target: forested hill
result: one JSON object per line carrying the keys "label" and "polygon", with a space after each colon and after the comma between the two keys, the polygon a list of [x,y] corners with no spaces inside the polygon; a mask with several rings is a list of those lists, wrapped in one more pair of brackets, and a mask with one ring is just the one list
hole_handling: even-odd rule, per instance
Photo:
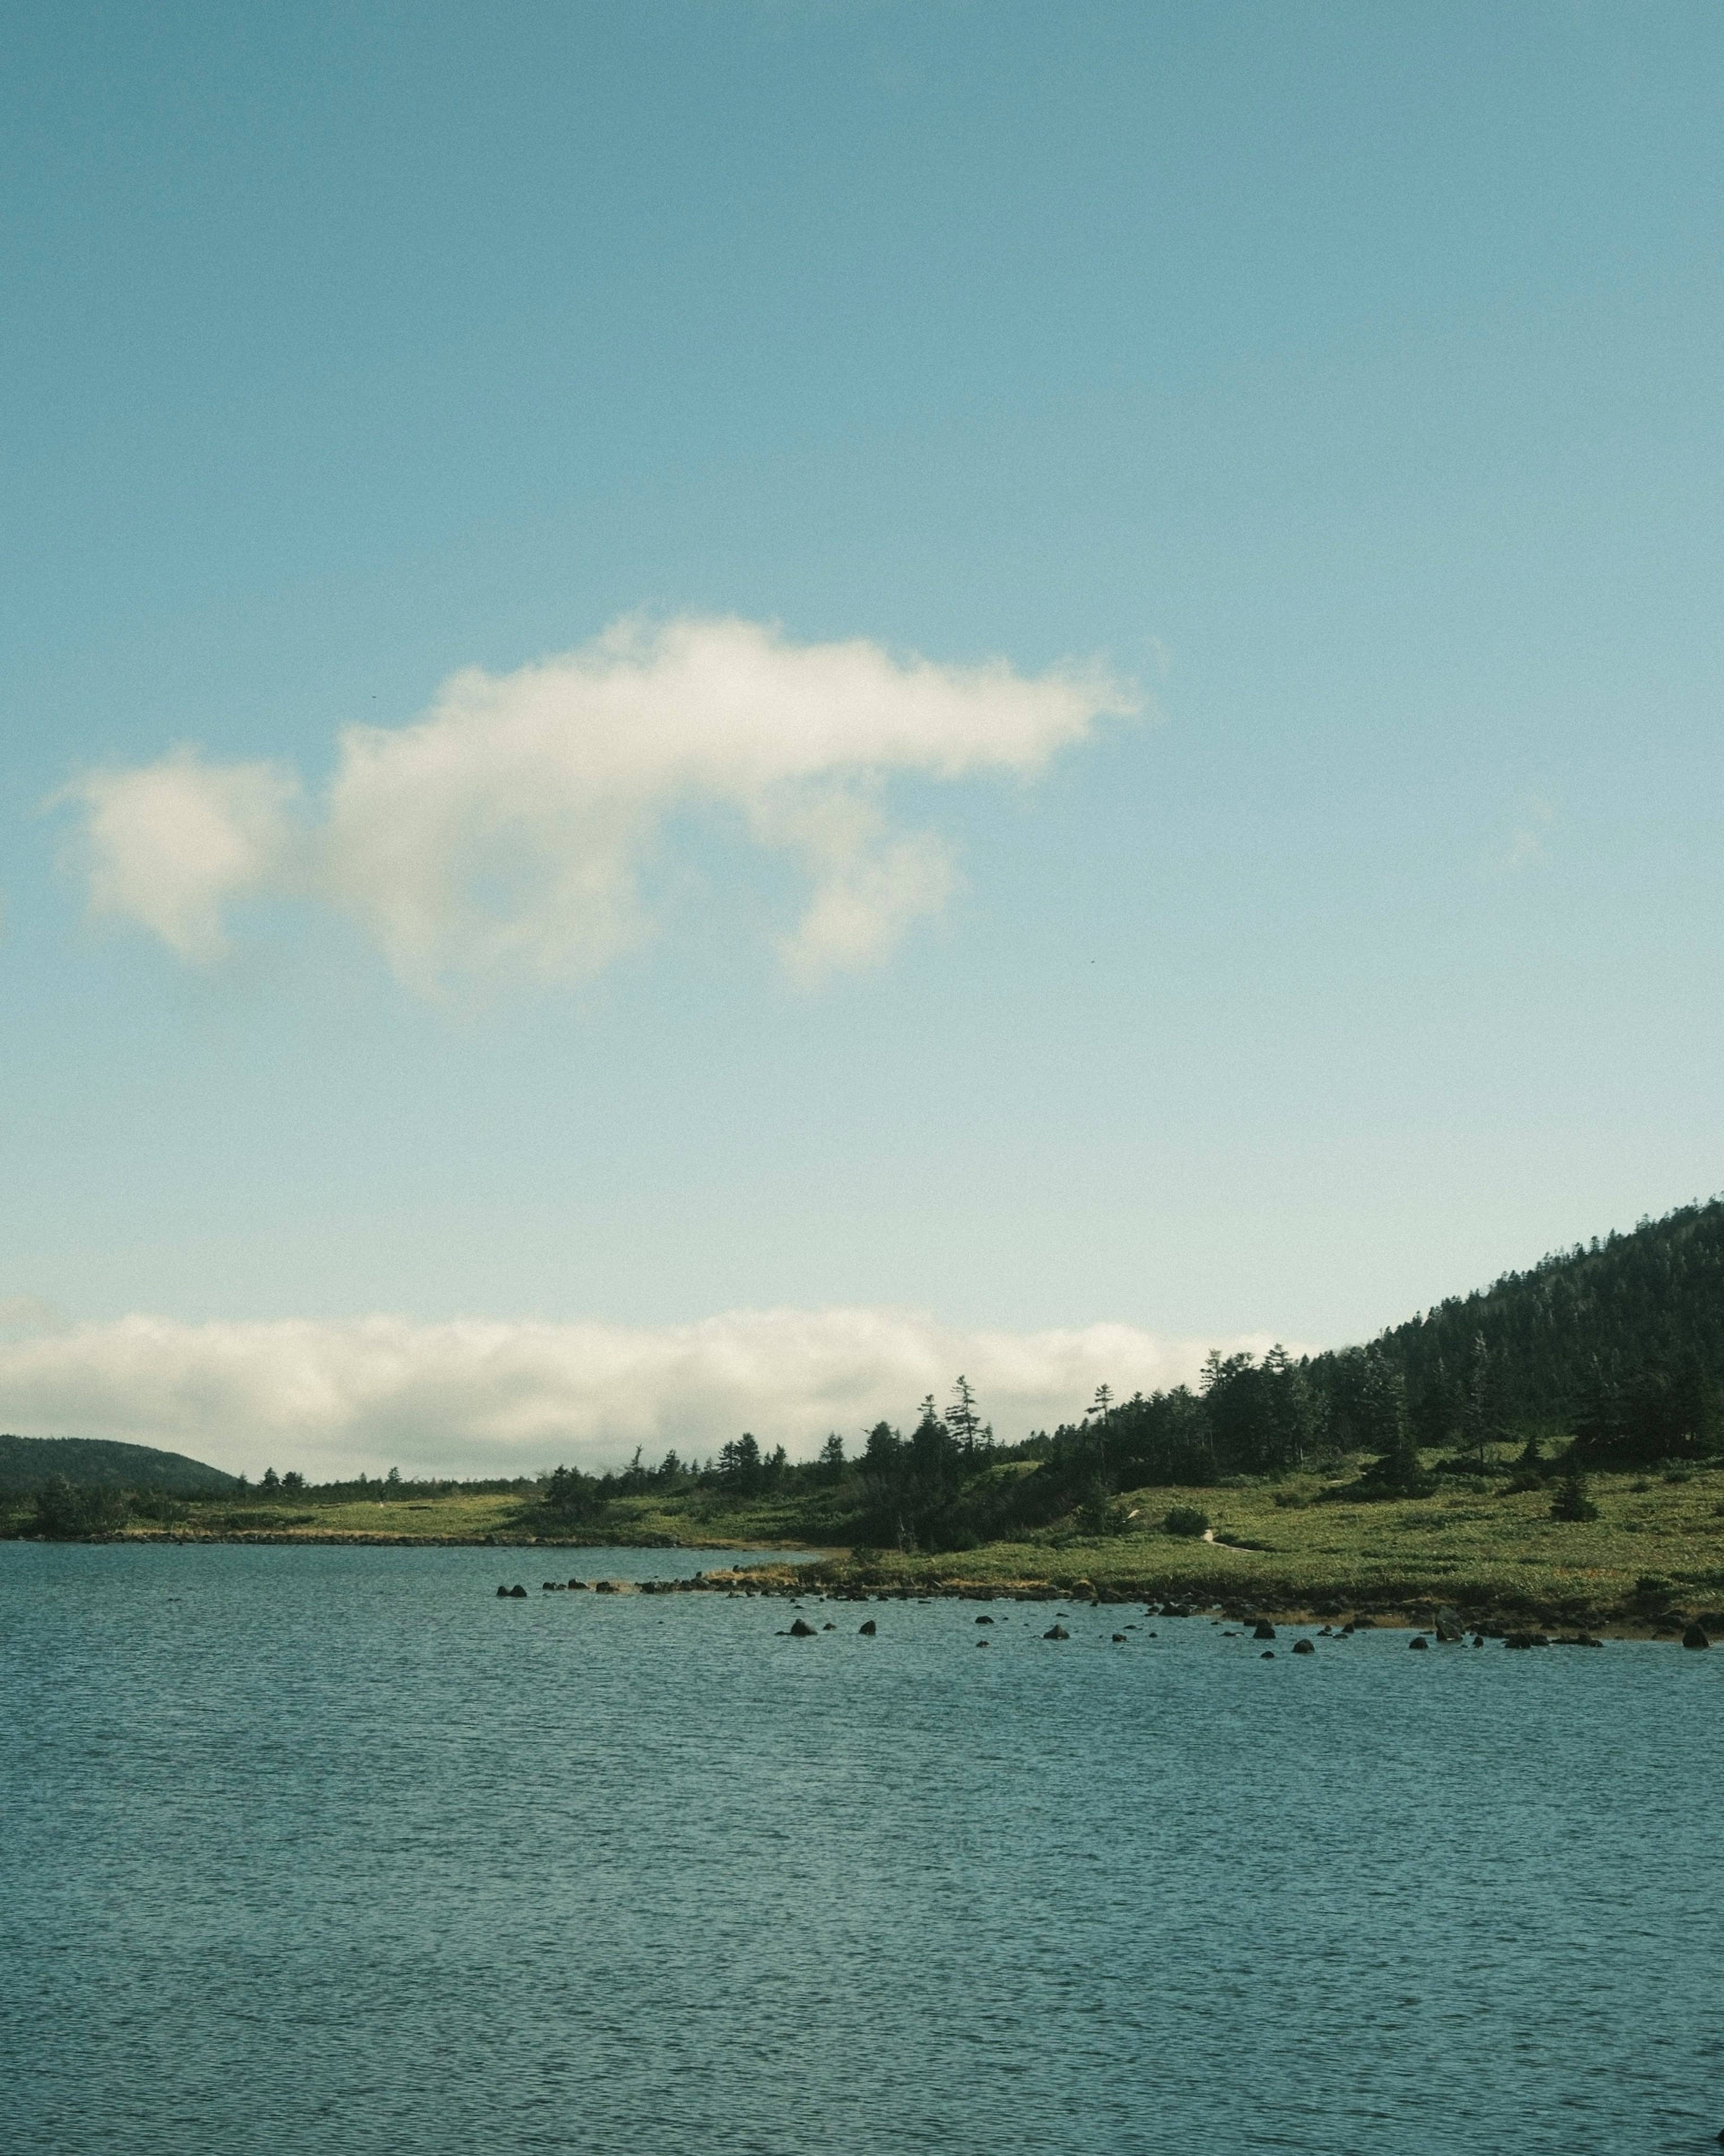
{"label": "forested hill", "polygon": [[[1601,1383],[1626,1388],[1652,1370],[1712,1389],[1724,1378],[1724,1200],[1714,1199],[1545,1259],[1526,1272],[1507,1274],[1489,1287],[1454,1298],[1383,1334],[1376,1345],[1402,1373],[1413,1405],[1465,1386],[1483,1341],[1499,1413],[1511,1425],[1568,1428]],[[1326,1355],[1314,1359],[1313,1373],[1321,1376],[1340,1358]]]}
{"label": "forested hill", "polygon": [[70,1438],[44,1439],[0,1434],[0,1492],[33,1492],[55,1475],[80,1487],[154,1491],[180,1496],[217,1494],[234,1486],[235,1477],[184,1455],[142,1445],[115,1441]]}
{"label": "forested hill", "polygon": [[1711,1200],[1542,1261],[1389,1330],[1373,1342],[1295,1361],[1279,1348],[1266,1357],[1211,1355],[1199,1384],[1116,1403],[1103,1394],[1084,1419],[1036,1442],[1043,1468],[1009,1492],[1015,1514],[1044,1520],[1075,1504],[1099,1519],[1110,1493],[1155,1485],[1202,1484],[1239,1475],[1281,1474],[1359,1454],[1378,1455],[1378,1466],[1351,1487],[1363,1495],[1416,1495],[1429,1486],[1430,1470],[1420,1460],[1435,1451],[1457,1472],[1506,1471],[1500,1455],[1530,1439],[1574,1439],[1579,1466],[1642,1466],[1709,1455],[1724,1426],[1724,1201]]}

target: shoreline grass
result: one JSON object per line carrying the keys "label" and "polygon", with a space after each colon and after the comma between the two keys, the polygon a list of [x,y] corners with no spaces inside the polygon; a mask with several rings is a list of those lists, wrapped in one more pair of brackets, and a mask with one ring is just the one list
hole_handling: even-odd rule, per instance
{"label": "shoreline grass", "polygon": [[[1091,1593],[1102,1599],[1184,1602],[1292,1615],[1454,1609],[1507,1619],[1639,1626],[1669,1610],[1718,1616],[1724,1609],[1724,1465],[1655,1474],[1598,1474],[1589,1485],[1595,1519],[1553,1519],[1551,1488],[1508,1490],[1501,1480],[1445,1481],[1434,1496],[1357,1502],[1315,1476],[1193,1488],[1153,1488],[1123,1494],[1108,1532],[1086,1534],[1071,1522],[962,1552],[859,1551],[844,1542],[836,1511],[793,1498],[730,1503],[644,1496],[613,1501],[602,1522],[561,1528],[522,1493],[419,1495],[336,1502],[218,1499],[189,1504],[172,1522],[132,1521],[113,1539],[468,1546],[549,1552],[608,1547],[813,1552],[794,1578],[827,1591],[929,1594]],[[1213,1522],[1213,1541],[1167,1532],[1160,1522],[1186,1507]],[[777,1569],[769,1559],[752,1568],[758,1587]]]}

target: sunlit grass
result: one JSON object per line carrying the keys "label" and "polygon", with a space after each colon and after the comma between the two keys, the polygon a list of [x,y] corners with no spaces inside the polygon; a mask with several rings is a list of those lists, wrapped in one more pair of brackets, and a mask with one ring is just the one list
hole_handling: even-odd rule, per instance
{"label": "sunlit grass", "polygon": [[[1724,1468],[1673,1476],[1595,1476],[1589,1487],[1598,1519],[1571,1523],[1552,1519],[1549,1489],[1507,1492],[1500,1481],[1445,1485],[1434,1497],[1367,1503],[1337,1502],[1316,1477],[1197,1489],[1151,1488],[1125,1494],[1116,1510],[1122,1531],[1088,1536],[1065,1526],[957,1553],[844,1549],[840,1505],[805,1491],[741,1503],[713,1491],[615,1500],[600,1522],[576,1530],[557,1527],[530,1492],[386,1496],[329,1504],[284,1496],[192,1506],[187,1520],[166,1530],[141,1522],[130,1532],[265,1535],[271,1539],[371,1538],[588,1547],[604,1543],[824,1549],[834,1575],[891,1589],[1092,1584],[1100,1591],[1315,1609],[1424,1604],[1590,1614],[1649,1610],[1661,1599],[1692,1607],[1724,1605]],[[1213,1524],[1213,1542],[1166,1532],[1159,1523],[1181,1505],[1201,1510]]]}

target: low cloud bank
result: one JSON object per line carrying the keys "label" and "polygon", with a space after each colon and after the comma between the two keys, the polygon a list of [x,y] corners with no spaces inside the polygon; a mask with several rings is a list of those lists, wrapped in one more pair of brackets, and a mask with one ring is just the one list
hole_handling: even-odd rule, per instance
{"label": "low cloud bank", "polygon": [[1077,1415],[1104,1382],[1121,1395],[1193,1379],[1209,1345],[1262,1351],[1270,1336],[1203,1342],[1169,1340],[1118,1323],[1022,1333],[943,1327],[926,1315],[890,1308],[736,1312],[677,1327],[462,1320],[426,1325],[382,1315],[348,1321],[182,1323],[146,1316],[0,1336],[0,1429],[123,1440],[187,1452],[236,1472],[295,1466],[318,1480],[355,1471],[470,1475],[527,1473],[562,1460],[591,1468],[622,1464],[638,1445],[654,1460],[669,1448],[701,1458],[745,1429],[804,1458],[835,1428],[851,1443],[880,1418],[906,1424],[927,1392],[945,1401],[955,1374],[965,1373],[1003,1441]]}
{"label": "low cloud bank", "polygon": [[679,619],[654,628],[625,619],[575,652],[499,675],[469,668],[446,681],[429,712],[408,726],[347,727],[324,798],[310,802],[297,773],[277,762],[213,763],[185,749],[148,765],[85,771],[59,798],[80,811],[91,911],[141,924],[188,963],[211,962],[228,948],[232,910],[247,899],[310,900],[354,921],[409,988],[435,995],[461,981],[596,974],[655,926],[649,880],[673,883],[691,817],[797,865],[806,889],[801,911],[775,938],[782,968],[799,985],[882,960],[916,920],[939,912],[959,880],[948,847],[935,832],[898,829],[884,797],[894,777],[947,783],[988,773],[1026,778],[1089,734],[1101,715],[1137,711],[1139,697],[1092,667],[1022,676],[1001,660],[962,667],[895,656],[865,639],[797,646],[768,626],[736,619]]}

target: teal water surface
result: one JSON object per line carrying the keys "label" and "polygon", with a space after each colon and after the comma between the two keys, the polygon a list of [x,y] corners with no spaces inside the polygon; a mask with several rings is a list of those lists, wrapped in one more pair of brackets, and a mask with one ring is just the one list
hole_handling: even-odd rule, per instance
{"label": "teal water surface", "polygon": [[[1383,1632],[1273,1659],[1209,1622],[1066,1605],[1069,1640],[1046,1642],[1047,1605],[963,1603],[806,1604],[815,1639],[788,1638],[788,1605],[738,1597],[541,1594],[544,1551],[0,1546],[0,2138],[11,2156],[109,2150],[139,2156],[700,2151],[700,2156],[1257,2150],[1417,2156],[1703,2149],[1724,2124],[1723,1896],[1714,1828],[1724,1656],[1613,1642],[1602,1651],[1407,1650],[1406,1634]],[[665,1576],[716,1561],[696,1553],[559,1553],[560,1574]]]}

